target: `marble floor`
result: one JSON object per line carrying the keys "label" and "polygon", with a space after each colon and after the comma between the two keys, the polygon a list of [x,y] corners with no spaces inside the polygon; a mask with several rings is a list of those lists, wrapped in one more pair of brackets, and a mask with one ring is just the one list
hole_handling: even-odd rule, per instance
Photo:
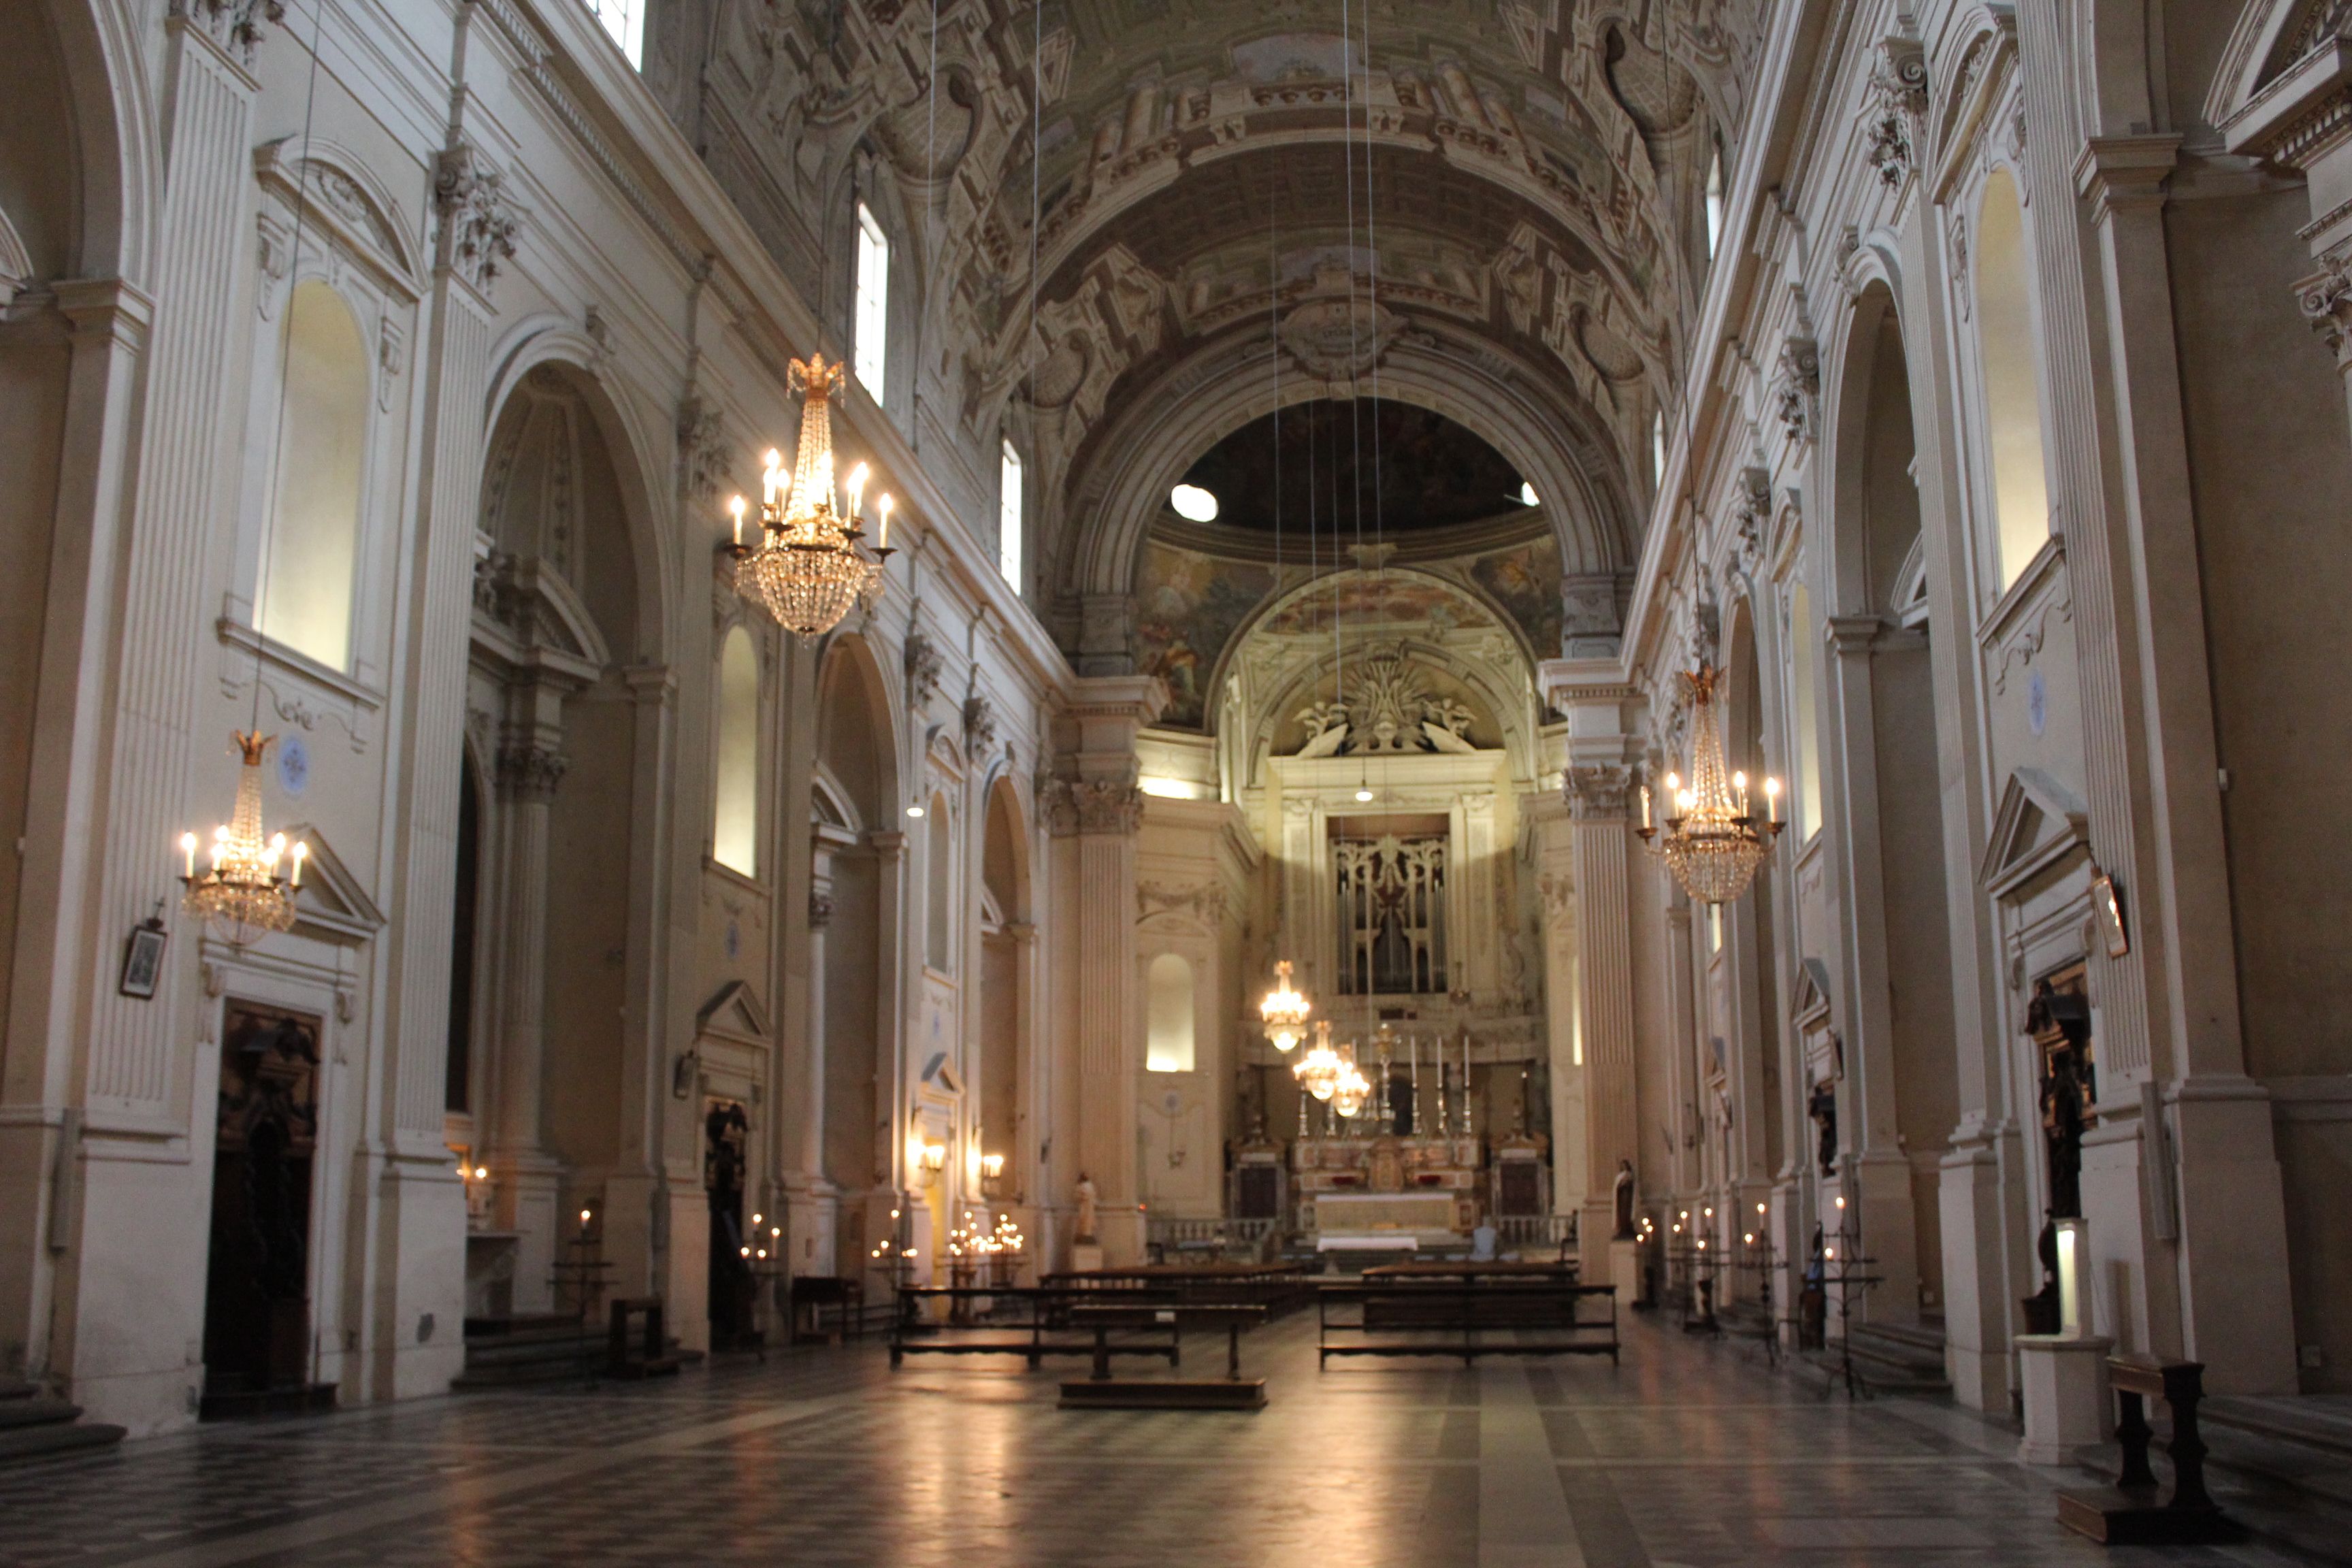
{"label": "marble floor", "polygon": [[1624,1362],[1346,1363],[1318,1373],[1309,1316],[1252,1335],[1244,1363],[1269,1378],[1269,1406],[1258,1415],[1059,1411],[1056,1378],[1084,1374],[1078,1363],[1028,1374],[1017,1362],[912,1362],[894,1373],[879,1346],[805,1350],[692,1372],[669,1384],[472,1394],[270,1423],[225,1425],[0,1472],[0,1564],[383,1565],[990,1564],[1491,1568],[1752,1568],[1760,1564],[2273,1564],[2316,1561],[2265,1536],[2230,1548],[2104,1551],[2054,1523],[2052,1491],[2084,1478],[2016,1464],[2013,1435],[1947,1405],[1895,1398],[1849,1403],[1763,1365],[1752,1346],[1688,1340],[1648,1321],[1629,1324]]}

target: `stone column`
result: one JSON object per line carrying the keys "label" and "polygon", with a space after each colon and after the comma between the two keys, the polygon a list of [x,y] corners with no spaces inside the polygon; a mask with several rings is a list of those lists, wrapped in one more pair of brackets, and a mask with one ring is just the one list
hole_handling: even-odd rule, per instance
{"label": "stone column", "polygon": [[509,742],[497,757],[497,784],[500,805],[499,886],[502,894],[498,938],[498,1004],[491,1135],[488,1157],[495,1184],[494,1209],[499,1227],[518,1234],[513,1306],[518,1314],[551,1310],[553,1270],[560,1230],[557,1208],[562,1165],[541,1149],[545,1031],[547,858],[551,801],[568,763],[545,735],[535,732]]}
{"label": "stone column", "polygon": [[1917,1321],[1919,1280],[1911,1166],[1899,1140],[1893,1001],[1889,975],[1872,669],[1874,643],[1883,627],[1878,616],[1866,615],[1829,616],[1829,694],[1835,714],[1836,766],[1841,786],[1827,792],[1838,824],[1832,839],[1845,961],[1840,965],[1846,993],[1838,1011],[1847,1022],[1846,1074],[1840,1090],[1839,1131],[1853,1188],[1842,1194],[1861,1208],[1855,1224],[1873,1274],[1882,1281],[1862,1299],[1862,1318],[1907,1323]]}
{"label": "stone column", "polygon": [[80,780],[102,806],[83,830],[104,851],[89,869],[87,920],[103,936],[83,960],[81,1016],[66,1026],[82,1037],[83,1187],[89,1213],[137,1216],[161,1246],[117,1258],[118,1248],[83,1249],[53,1311],[61,1328],[51,1371],[70,1376],[72,1396],[99,1417],[144,1431],[186,1420],[185,1391],[203,1375],[183,1346],[201,1339],[209,1172],[190,1167],[187,1139],[213,1118],[214,1096],[203,1087],[185,1103],[174,1093],[211,1004],[195,987],[202,929],[166,910],[179,934],[151,1002],[119,994],[113,956],[121,932],[149,915],[160,897],[177,903],[173,838],[225,819],[235,781],[226,732],[194,731],[201,689],[210,681],[215,550],[231,527],[220,506],[236,474],[243,400],[222,396],[222,371],[248,349],[255,49],[194,16],[167,16],[145,135],[166,152],[152,258],[153,325],[139,406],[131,415],[138,445],[124,536],[109,546],[122,573],[111,590],[117,654],[108,688],[91,692],[107,716],[105,777]]}
{"label": "stone column", "polygon": [[436,273],[419,374],[424,392],[417,512],[403,568],[411,585],[395,634],[396,700],[406,705],[392,770],[389,816],[405,828],[386,892],[388,1005],[377,1118],[361,1144],[382,1204],[375,1232],[379,1251],[371,1310],[369,1393],[378,1399],[441,1392],[462,1364],[464,1196],[444,1145],[447,994],[474,565],[495,308],[490,296],[501,263],[513,256],[514,228],[495,174],[460,140],[436,160]]}
{"label": "stone column", "polygon": [[[1574,879],[1573,826],[1564,797],[1547,792],[1523,799],[1522,816],[1534,825],[1544,932],[1542,957],[1551,1086],[1550,1129],[1554,1138],[1552,1211],[1580,1215],[1593,1193],[1588,1143],[1586,1068],[1576,1008],[1580,987],[1578,963],[1579,920]],[[1580,1238],[1603,1247],[1607,1238],[1580,1232]]]}
{"label": "stone column", "polygon": [[[1140,1068],[1142,1019],[1136,962],[1136,837],[1142,816],[1135,752],[1136,732],[1155,720],[1166,701],[1164,687],[1154,677],[1099,677],[1082,680],[1071,713],[1077,725],[1076,747],[1063,762],[1067,776],[1051,780],[1048,804],[1054,833],[1076,839],[1077,883],[1075,924],[1078,988],[1076,1114],[1079,1140],[1078,1169],[1057,1172],[1073,1188],[1082,1170],[1097,1187],[1098,1237],[1107,1263],[1116,1266],[1142,1258],[1144,1236],[1137,1172],[1136,1081]],[[1055,1203],[1073,1202],[1069,1192],[1056,1192]]]}
{"label": "stone column", "polygon": [[[1566,786],[1571,816],[1572,877],[1577,899],[1577,1025],[1585,1057],[1587,1168],[1580,1234],[1597,1240],[1614,1234],[1613,1193],[1620,1160],[1633,1160],[1638,1172],[1640,1149],[1628,850],[1630,768],[1620,765],[1571,766]],[[1619,1279],[1621,1297],[1636,1282]]]}
{"label": "stone column", "polygon": [[0,1342],[23,1346],[25,1372],[36,1380],[50,1373],[55,1294],[79,1219],[71,1203],[73,1163],[82,1159],[75,1121],[76,994],[89,949],[88,910],[100,854],[101,744],[111,716],[102,694],[116,631],[111,603],[135,388],[153,313],[147,297],[119,279],[51,284],[70,336],[34,720],[30,777],[45,782],[26,802],[7,1013],[0,1031],[0,1190],[12,1194],[0,1204]]}
{"label": "stone column", "polygon": [[2177,1226],[2162,1167],[2171,1162],[2163,1129],[2142,1126],[2127,1106],[2102,1107],[2102,1124],[2084,1157],[2084,1198],[2094,1258],[2126,1261],[2147,1297],[2145,1335],[2203,1363],[2217,1391],[2293,1391],[2296,1384],[2283,1194],[2268,1093],[2246,1075],[2201,584],[2162,212],[2179,137],[2136,136],[2090,141],[2077,172],[2099,241],[2132,601],[2155,879],[2137,901],[2137,922],[2167,1002],[2154,1012],[2157,1050],[2142,1077],[2171,1080],[2174,1130],[2181,1155]]}

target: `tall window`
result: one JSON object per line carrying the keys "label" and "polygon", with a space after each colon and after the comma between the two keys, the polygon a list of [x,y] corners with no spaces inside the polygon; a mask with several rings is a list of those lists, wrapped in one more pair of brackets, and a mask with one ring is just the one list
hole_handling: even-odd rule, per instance
{"label": "tall window", "polygon": [[719,863],[748,876],[757,876],[759,668],[751,637],[739,625],[727,632],[720,657],[713,857]]}
{"label": "tall window", "polygon": [[257,607],[260,631],[274,640],[340,670],[350,667],[352,591],[358,543],[362,472],[369,395],[368,357],[358,323],[333,287],[311,279],[296,287],[287,316],[286,375],[276,501]]}
{"label": "tall window", "polygon": [[646,0],[583,0],[587,7],[612,37],[633,67],[642,68],[643,31],[646,6]]}
{"label": "tall window", "polygon": [[928,896],[926,912],[926,959],[929,967],[944,974],[953,972],[952,891],[953,888],[952,837],[945,799],[935,795],[929,803],[927,828]]}
{"label": "tall window", "polygon": [[862,202],[856,206],[857,237],[854,330],[856,374],[878,405],[884,400],[887,328],[887,304],[890,245],[877,219]]}
{"label": "tall window", "polygon": [[1147,973],[1147,1070],[1154,1072],[1188,1072],[1195,1069],[1196,1058],[1193,979],[1191,963],[1179,954],[1164,953],[1152,959]]}
{"label": "tall window", "polygon": [[1707,250],[1710,260],[1717,254],[1725,212],[1725,198],[1719,150],[1711,155],[1705,190]]}
{"label": "tall window", "polygon": [[1791,680],[1794,686],[1792,705],[1798,768],[1796,814],[1801,841],[1810,839],[1822,826],[1821,763],[1816,690],[1820,635],[1808,586],[1800,581],[1791,591],[1790,620]]}
{"label": "tall window", "polygon": [[1018,593],[1022,586],[1024,517],[1023,465],[1019,453],[1009,440],[1002,445],[998,564],[1003,576]]}
{"label": "tall window", "polygon": [[1653,450],[1654,488],[1662,485],[1666,458],[1665,433],[1662,410],[1654,416],[1653,438]]}
{"label": "tall window", "polygon": [[1997,170],[1987,180],[1979,219],[1976,280],[1982,380],[1997,522],[1999,582],[2005,591],[2049,538],[2049,506],[2021,210],[2014,183],[2008,172]]}

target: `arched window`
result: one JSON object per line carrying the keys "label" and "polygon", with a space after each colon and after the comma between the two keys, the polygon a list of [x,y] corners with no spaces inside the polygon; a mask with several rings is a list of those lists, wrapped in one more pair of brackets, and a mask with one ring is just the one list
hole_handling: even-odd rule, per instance
{"label": "arched window", "polygon": [[1019,453],[1009,439],[1003,443],[1001,459],[999,563],[1002,575],[1018,593],[1022,589],[1024,531],[1024,465]]}
{"label": "arched window", "polygon": [[875,214],[862,201],[856,207],[856,241],[854,311],[854,362],[856,374],[877,405],[884,403],[887,358],[890,243]]}
{"label": "arched window", "polygon": [[1717,255],[1725,213],[1725,198],[1720,153],[1718,150],[1711,154],[1705,192],[1707,252],[1710,261]]}
{"label": "arched window", "polygon": [[256,607],[263,635],[340,671],[350,668],[352,616],[369,389],[368,358],[358,322],[333,287],[315,279],[298,284],[287,312],[284,405],[280,424],[277,492]]}
{"label": "arched window", "polygon": [[1176,953],[1163,953],[1151,960],[1147,975],[1147,1070],[1156,1072],[1190,1072],[1195,1068],[1195,1024],[1192,968],[1186,959]]}
{"label": "arched window", "polygon": [[1801,581],[1794,585],[1790,597],[1790,631],[1791,652],[1792,708],[1797,766],[1795,813],[1801,842],[1810,839],[1822,826],[1821,762],[1816,686],[1820,635],[1808,586]]}
{"label": "arched window", "polygon": [[1996,170],[1988,179],[1979,209],[1976,250],[1978,321],[1985,414],[1996,512],[1999,584],[2005,591],[2049,538],[2049,510],[2039,390],[2021,208],[2014,182],[2006,170]]}
{"label": "arched window", "polygon": [[929,805],[927,830],[927,861],[928,887],[926,931],[926,959],[929,967],[942,973],[953,973],[953,878],[951,829],[945,800],[935,795]]}
{"label": "arched window", "polygon": [[718,862],[747,876],[757,876],[759,718],[760,673],[757,655],[749,631],[739,624],[725,634],[719,663],[713,856]]}

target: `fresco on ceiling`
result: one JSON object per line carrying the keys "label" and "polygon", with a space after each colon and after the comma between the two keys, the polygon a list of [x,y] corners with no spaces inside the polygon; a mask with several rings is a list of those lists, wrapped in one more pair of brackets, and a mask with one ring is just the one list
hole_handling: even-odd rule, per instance
{"label": "fresco on ceiling", "polygon": [[1381,626],[1412,626],[1427,627],[1439,634],[1487,620],[1451,588],[1420,576],[1399,574],[1350,574],[1335,581],[1327,581],[1286,604],[1261,625],[1269,634],[1287,636],[1330,635],[1336,615],[1349,632]]}
{"label": "fresco on ceiling", "polygon": [[1481,589],[1504,608],[1523,633],[1538,659],[1559,657],[1561,647],[1560,563],[1557,541],[1549,534],[1522,545],[1475,558],[1470,564],[1471,574]]}
{"label": "fresco on ceiling", "polygon": [[[1266,563],[1240,562],[1155,542],[1148,542],[1136,590],[1135,651],[1138,669],[1161,678],[1171,699],[1160,723],[1174,728],[1205,730],[1213,676],[1230,639],[1274,590],[1275,574]],[[1396,570],[1372,574],[1353,572],[1324,580],[1268,616],[1255,630],[1279,637],[1329,637],[1337,616],[1349,637],[1380,633],[1441,637],[1458,629],[1493,625],[1488,609],[1459,589],[1418,572]],[[1448,576],[1465,576],[1506,612],[1539,658],[1557,656],[1562,633],[1557,542],[1548,536],[1440,568]]]}
{"label": "fresco on ceiling", "polygon": [[1148,546],[1137,592],[1136,654],[1139,669],[1160,677],[1168,688],[1171,701],[1160,721],[1166,726],[1198,730],[1204,726],[1208,688],[1218,656],[1237,627],[1274,587],[1273,573],[1268,566],[1224,560],[1150,542]]}

